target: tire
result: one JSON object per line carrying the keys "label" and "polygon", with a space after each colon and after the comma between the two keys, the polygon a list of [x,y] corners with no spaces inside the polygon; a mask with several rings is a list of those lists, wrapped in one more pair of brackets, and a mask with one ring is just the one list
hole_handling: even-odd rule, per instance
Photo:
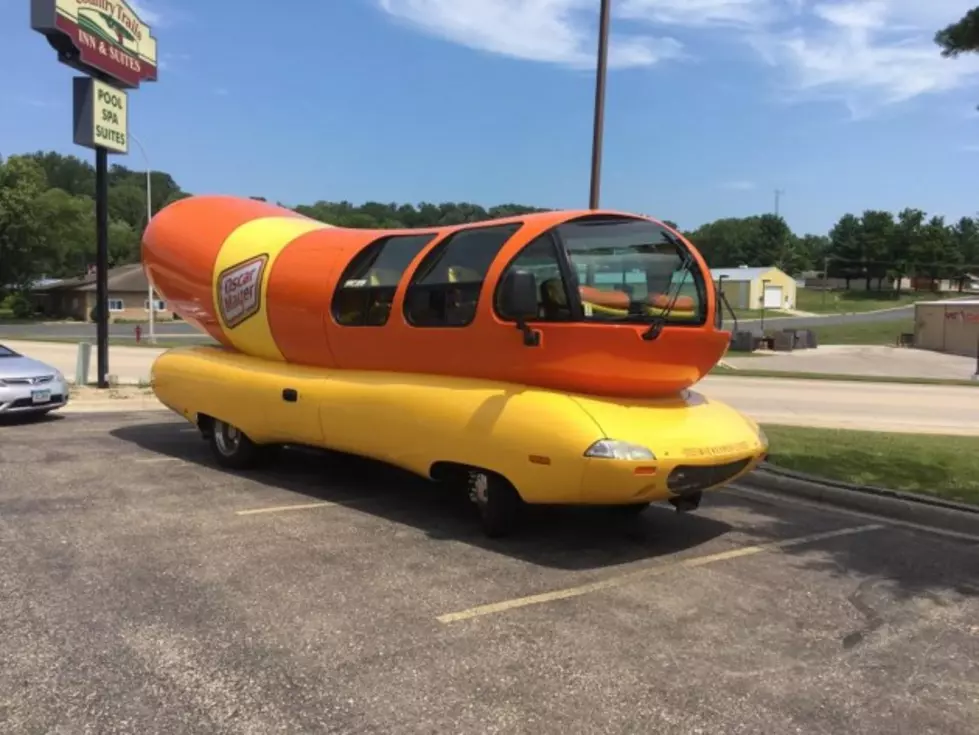
{"label": "tire", "polygon": [[209,442],[213,453],[219,465],[225,468],[239,470],[252,468],[258,465],[264,457],[263,447],[256,444],[243,432],[235,426],[214,418],[212,428],[209,434]]}
{"label": "tire", "polygon": [[523,503],[515,488],[502,477],[480,470],[470,470],[469,475],[469,488],[470,498],[476,505],[479,513],[484,534],[490,538],[499,538],[512,534],[518,522]]}

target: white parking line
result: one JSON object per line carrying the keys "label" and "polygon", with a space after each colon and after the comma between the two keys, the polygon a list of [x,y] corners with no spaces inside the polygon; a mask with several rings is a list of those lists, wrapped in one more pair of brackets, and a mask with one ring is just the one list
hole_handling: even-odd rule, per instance
{"label": "white parking line", "polygon": [[138,458],[133,461],[139,463],[148,464],[170,462],[180,462],[184,461],[182,458],[166,456],[162,457]]}
{"label": "white parking line", "polygon": [[279,506],[264,508],[251,509],[236,511],[236,515],[240,516],[262,514],[327,507],[336,507],[341,505],[337,503],[324,501],[324,502]]}
{"label": "white parking line", "polygon": [[873,524],[808,535],[785,540],[734,549],[705,556],[693,557],[611,577],[606,579],[574,587],[479,606],[458,612],[440,615],[436,619],[443,623],[451,623],[487,615],[505,612],[516,608],[571,598],[624,585],[679,569],[703,566],[722,561],[756,554],[777,549],[782,549],[818,541],[877,530],[886,527],[880,524]]}

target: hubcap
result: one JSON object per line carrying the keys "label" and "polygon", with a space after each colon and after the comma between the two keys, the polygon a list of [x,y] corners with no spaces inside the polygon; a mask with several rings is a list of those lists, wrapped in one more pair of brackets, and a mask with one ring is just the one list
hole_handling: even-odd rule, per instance
{"label": "hubcap", "polygon": [[241,432],[235,427],[223,422],[219,422],[215,432],[215,436],[217,447],[222,454],[228,456],[232,455],[239,449],[241,442]]}
{"label": "hubcap", "polygon": [[489,483],[487,475],[483,473],[470,473],[470,497],[472,501],[483,506],[488,502],[489,488]]}

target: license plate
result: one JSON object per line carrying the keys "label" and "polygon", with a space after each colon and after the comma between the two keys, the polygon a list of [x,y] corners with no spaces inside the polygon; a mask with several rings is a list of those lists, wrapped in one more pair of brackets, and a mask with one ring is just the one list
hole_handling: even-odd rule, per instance
{"label": "license plate", "polygon": [[50,390],[33,390],[31,394],[32,402],[36,404],[41,403],[48,403],[51,399],[51,394]]}

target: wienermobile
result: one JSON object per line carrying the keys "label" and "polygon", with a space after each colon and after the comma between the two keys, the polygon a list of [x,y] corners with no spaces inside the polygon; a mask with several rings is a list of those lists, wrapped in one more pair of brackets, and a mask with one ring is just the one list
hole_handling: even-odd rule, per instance
{"label": "wienermobile", "polygon": [[636,513],[655,501],[670,501],[680,512],[698,508],[704,491],[719,488],[751,471],[765,456],[769,442],[755,421],[690,389],[722,358],[731,339],[721,320],[722,305],[703,257],[686,238],[656,219],[612,210],[552,211],[455,226],[401,230],[337,228],[262,201],[223,196],[193,196],[168,205],[152,219],[143,237],[142,260],[148,277],[173,311],[221,344],[171,348],[154,361],[152,387],[160,402],[198,427],[223,467],[244,469],[268,457],[272,448],[298,444],[374,458],[436,481],[455,483],[474,500],[487,535],[507,534],[523,503],[611,505]]}

